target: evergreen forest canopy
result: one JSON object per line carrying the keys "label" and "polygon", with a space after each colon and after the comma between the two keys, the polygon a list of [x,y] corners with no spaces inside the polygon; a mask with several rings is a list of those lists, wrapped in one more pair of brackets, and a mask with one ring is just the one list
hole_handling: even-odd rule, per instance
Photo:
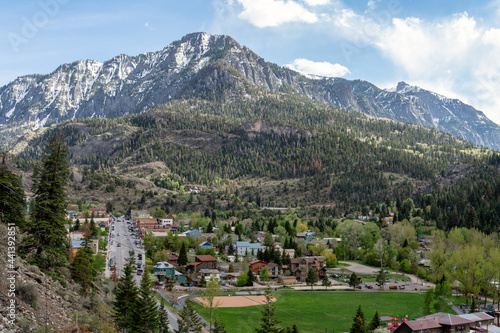
{"label": "evergreen forest canopy", "polygon": [[[55,129],[62,131],[69,148],[71,160],[83,173],[83,189],[105,188],[108,193],[120,186],[133,187],[129,177],[122,177],[135,167],[160,162],[163,166],[160,171],[136,172],[133,176],[147,179],[159,188],[176,191],[186,186],[201,185],[232,195],[226,199],[226,208],[234,208],[247,203],[259,206],[294,207],[308,207],[319,204],[335,207],[335,214],[372,211],[381,217],[389,216],[389,207],[396,206],[396,221],[416,215],[434,222],[439,228],[477,227],[487,232],[497,231],[499,224],[499,155],[446,134],[414,125],[370,118],[366,115],[316,103],[284,94],[262,93],[259,98],[227,100],[224,96],[225,87],[221,86],[211,95],[201,93],[198,97],[174,101],[141,114],[112,119],[80,119],[62,123],[31,140],[16,160],[18,167],[28,173],[42,154],[43,148]],[[411,197],[418,210],[412,211],[395,204],[401,202]],[[268,183],[276,184],[264,191],[263,187]]]}

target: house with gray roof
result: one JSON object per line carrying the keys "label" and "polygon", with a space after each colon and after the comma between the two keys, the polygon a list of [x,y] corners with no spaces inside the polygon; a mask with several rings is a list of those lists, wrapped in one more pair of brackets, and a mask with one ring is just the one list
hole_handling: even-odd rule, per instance
{"label": "house with gray roof", "polygon": [[171,282],[184,283],[186,282],[186,276],[183,274],[175,270],[175,267],[171,264],[167,262],[157,262],[155,266],[154,267],[154,273],[157,277],[159,282],[167,281]]}
{"label": "house with gray roof", "polygon": [[235,243],[235,247],[236,253],[240,256],[244,256],[248,254],[255,256],[257,255],[259,249],[261,249],[261,244],[259,243],[251,243],[247,241],[240,241]]}

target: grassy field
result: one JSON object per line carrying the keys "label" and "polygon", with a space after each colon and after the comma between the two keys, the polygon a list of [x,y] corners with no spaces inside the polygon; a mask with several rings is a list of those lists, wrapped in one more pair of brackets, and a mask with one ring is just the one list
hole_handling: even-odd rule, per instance
{"label": "grassy field", "polygon": [[[380,316],[399,316],[408,315],[412,319],[423,315],[424,294],[389,292],[279,292],[274,294],[277,298],[276,307],[276,317],[283,322],[283,326],[296,324],[303,333],[316,332],[325,332],[325,326],[338,332],[348,332],[352,324],[352,320],[359,304],[362,307],[366,320],[370,320],[378,310]],[[220,314],[221,321],[225,324],[227,331],[233,333],[244,333],[251,332],[260,325],[262,306],[252,306],[254,307],[231,308],[224,308],[216,309],[216,313]],[[197,305],[196,309],[203,317],[208,318],[208,311]]]}

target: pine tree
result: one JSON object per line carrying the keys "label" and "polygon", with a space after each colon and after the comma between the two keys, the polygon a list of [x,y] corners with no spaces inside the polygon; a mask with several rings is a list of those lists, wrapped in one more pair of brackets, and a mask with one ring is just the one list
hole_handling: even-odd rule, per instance
{"label": "pine tree", "polygon": [[158,332],[161,333],[170,333],[169,326],[169,322],[168,313],[162,300],[159,310],[158,317]]}
{"label": "pine tree", "polygon": [[94,277],[93,270],[93,259],[92,250],[87,246],[79,248],[70,266],[72,279],[79,284],[82,288],[82,294],[86,295],[89,288]]}
{"label": "pine tree", "polygon": [[119,282],[114,291],[115,296],[115,300],[113,303],[113,315],[116,325],[119,330],[124,330],[127,332],[132,332],[134,325],[134,312],[137,306],[138,291],[132,274],[133,270],[131,265],[127,262],[123,270],[124,275],[120,278]]}
{"label": "pine tree", "polygon": [[379,283],[380,287],[380,289],[384,289],[384,285],[387,281],[387,277],[383,270],[381,269],[379,272],[379,273],[376,278],[376,282]]}
{"label": "pine tree", "polygon": [[329,286],[330,287],[332,284],[327,275],[326,275],[322,282],[322,286],[326,287],[327,290]]}
{"label": "pine tree", "polygon": [[174,333],[200,333],[203,326],[201,321],[194,309],[191,301],[187,300],[184,307],[180,313],[179,312],[178,329]]}
{"label": "pine tree", "polygon": [[25,200],[25,194],[20,180],[9,168],[7,160],[7,153],[3,152],[1,154],[0,169],[0,223],[13,223],[23,231],[26,225],[25,214],[26,201]]}
{"label": "pine tree", "polygon": [[359,305],[357,312],[353,320],[353,324],[350,330],[350,333],[366,333],[366,327],[365,322],[364,315],[361,309],[361,305]]}
{"label": "pine tree", "polygon": [[178,262],[179,266],[183,266],[187,264],[188,260],[187,254],[186,247],[184,242],[183,241],[179,252]]}
{"label": "pine tree", "polygon": [[225,327],[223,323],[220,321],[220,317],[218,314],[214,322],[214,324],[212,329],[212,333],[226,333]]}
{"label": "pine tree", "polygon": [[284,333],[284,330],[279,326],[280,322],[274,315],[275,311],[275,307],[272,301],[272,295],[270,287],[267,287],[265,295],[266,299],[266,303],[262,312],[263,316],[261,319],[261,326],[254,331],[257,333]]}
{"label": "pine tree", "polygon": [[359,280],[355,272],[353,272],[350,277],[349,284],[354,289],[360,284]]}
{"label": "pine tree", "polygon": [[77,218],[73,227],[73,231],[79,231],[80,226],[80,222],[78,218]]}
{"label": "pine tree", "polygon": [[300,333],[300,331],[296,325],[295,324],[291,327],[288,327],[286,331],[286,333]]}
{"label": "pine tree", "polygon": [[148,270],[144,270],[139,291],[139,297],[137,301],[137,305],[133,311],[135,332],[142,332],[146,333],[151,332],[157,332],[159,325],[159,313],[156,299],[151,287],[151,278]]}
{"label": "pine tree", "polygon": [[315,283],[317,282],[318,278],[317,274],[316,273],[312,267],[310,268],[309,268],[306,279],[306,284],[311,286],[311,290],[312,290]]}
{"label": "pine tree", "polygon": [[34,169],[32,190],[35,203],[30,222],[27,227],[28,235],[21,252],[26,254],[30,262],[34,263],[43,269],[54,268],[62,265],[67,262],[67,253],[68,243],[65,226],[65,219],[67,203],[65,189],[69,179],[69,166],[67,149],[62,134],[56,134],[50,139],[39,165]]}
{"label": "pine tree", "polygon": [[369,332],[372,332],[377,328],[381,326],[381,323],[380,318],[378,314],[378,311],[376,311],[374,316],[371,321],[368,328]]}
{"label": "pine tree", "polygon": [[255,281],[255,277],[253,272],[250,268],[247,274],[248,276],[248,278],[246,286],[253,286],[253,284]]}
{"label": "pine tree", "polygon": [[91,213],[90,224],[90,228],[92,235],[92,237],[97,237],[98,235],[98,228],[96,226],[94,218],[94,212]]}

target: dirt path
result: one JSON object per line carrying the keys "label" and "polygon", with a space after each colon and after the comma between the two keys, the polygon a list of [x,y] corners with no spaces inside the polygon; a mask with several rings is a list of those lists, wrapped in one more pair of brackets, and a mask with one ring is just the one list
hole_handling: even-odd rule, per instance
{"label": "dirt path", "polygon": [[[231,307],[243,307],[261,305],[266,304],[266,300],[265,296],[261,295],[259,296],[221,296],[215,297],[214,301],[220,308]],[[201,304],[205,303],[205,300],[199,297],[196,297],[195,300]],[[277,300],[273,297],[272,302],[274,302]]]}

